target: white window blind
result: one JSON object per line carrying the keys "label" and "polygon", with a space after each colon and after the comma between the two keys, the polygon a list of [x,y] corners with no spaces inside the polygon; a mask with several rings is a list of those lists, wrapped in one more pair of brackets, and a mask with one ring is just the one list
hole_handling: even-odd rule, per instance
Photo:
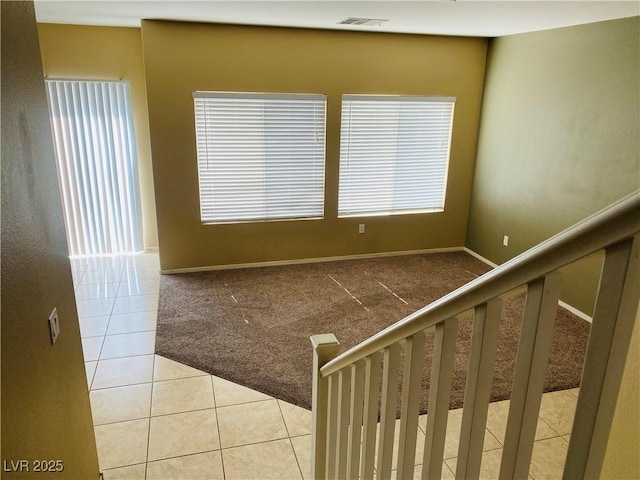
{"label": "white window blind", "polygon": [[352,95],[343,95],[340,152],[339,202],[338,213],[339,217],[354,216],[396,214],[442,211],[444,207],[454,105],[455,97],[419,97]]}
{"label": "white window blind", "polygon": [[127,81],[86,81],[46,80],[53,136],[70,255],[91,255],[133,253],[142,250],[141,214],[139,198],[136,148],[131,109],[129,86]]}
{"label": "white window blind", "polygon": [[194,92],[197,156],[199,176],[201,219],[203,223],[232,222],[287,219],[322,218],[324,213],[324,185],[326,96],[307,94],[276,94],[209,92]]}

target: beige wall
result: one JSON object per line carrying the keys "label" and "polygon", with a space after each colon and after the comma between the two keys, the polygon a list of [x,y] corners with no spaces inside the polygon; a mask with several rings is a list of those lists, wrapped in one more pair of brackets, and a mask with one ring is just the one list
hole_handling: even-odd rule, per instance
{"label": "beige wall", "polygon": [[[464,246],[483,81],[486,39],[326,31],[278,28],[143,21],[142,31],[147,87],[161,266],[166,269],[458,246]],[[202,225],[200,221],[192,94],[194,90],[324,93],[328,95],[325,218],[321,220],[289,221],[218,225]],[[344,93],[369,93],[423,95],[452,95],[457,97],[445,213],[342,219],[337,219],[340,95]],[[366,234],[358,235],[357,223],[366,223]]]}
{"label": "beige wall", "polygon": [[44,74],[51,78],[63,78],[105,80],[129,80],[131,87],[132,108],[137,147],[141,197],[143,238],[144,248],[157,248],[157,232],[152,174],[146,92],[140,28],[125,28],[48,24],[38,24],[38,29]]}
{"label": "beige wall", "polygon": [[[64,472],[53,474],[28,472],[18,473],[2,472],[2,479],[50,478],[78,480],[98,478],[98,464],[71,272],[64,230],[51,133],[33,6],[32,2],[1,2],[2,78],[1,90],[2,102],[2,194],[1,295],[2,300],[1,387],[2,460],[9,461],[60,460],[64,463]],[[48,317],[55,306],[58,311],[61,331],[56,345],[50,345]]]}
{"label": "beige wall", "polygon": [[[477,158],[466,246],[497,263],[502,263],[640,187],[639,63],[640,55],[640,21],[636,18],[625,19],[500,38],[490,43]],[[568,270],[563,299],[587,313],[591,314],[600,262],[598,258]],[[510,235],[509,247],[502,247],[503,235]]]}
{"label": "beige wall", "polygon": [[640,428],[640,308],[636,316],[635,326],[631,341],[627,360],[612,426],[601,477],[602,480],[619,480],[623,479],[636,480],[640,478]]}
{"label": "beige wall", "polygon": [[[477,157],[466,246],[497,263],[501,263],[640,187],[640,126],[639,121],[640,89],[640,23],[638,17],[501,38],[490,42]],[[640,358],[638,318],[627,362],[602,475],[607,479],[640,478],[639,370]],[[566,270],[563,299],[591,315],[602,256],[597,255]],[[510,246],[502,247],[502,239],[505,234],[510,236]]]}

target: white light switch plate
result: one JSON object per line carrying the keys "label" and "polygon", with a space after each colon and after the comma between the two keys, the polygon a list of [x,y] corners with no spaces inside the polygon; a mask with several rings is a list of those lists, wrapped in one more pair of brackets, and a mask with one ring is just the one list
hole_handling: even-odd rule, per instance
{"label": "white light switch plate", "polygon": [[55,344],[60,332],[60,328],[57,310],[58,309],[54,308],[50,315],[49,320],[49,325],[52,345]]}

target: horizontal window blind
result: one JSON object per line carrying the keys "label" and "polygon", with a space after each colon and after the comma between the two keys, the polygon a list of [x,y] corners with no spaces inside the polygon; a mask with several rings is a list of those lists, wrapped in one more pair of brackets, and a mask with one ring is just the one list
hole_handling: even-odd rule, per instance
{"label": "horizontal window blind", "polygon": [[340,152],[339,200],[338,216],[377,215],[443,211],[444,205],[455,97],[423,97],[343,95]]}
{"label": "horizontal window blind", "polygon": [[270,94],[215,92],[194,92],[195,119],[200,195],[201,219],[203,223],[234,222],[285,219],[322,218],[324,213],[324,187],[326,96],[306,94]]}

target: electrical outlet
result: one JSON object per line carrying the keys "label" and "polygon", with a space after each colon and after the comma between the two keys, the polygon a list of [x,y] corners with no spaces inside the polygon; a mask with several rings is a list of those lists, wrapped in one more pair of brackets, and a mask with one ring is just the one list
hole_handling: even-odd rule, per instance
{"label": "electrical outlet", "polygon": [[508,246],[509,242],[509,237],[506,235],[504,235],[503,240],[503,246]]}
{"label": "electrical outlet", "polygon": [[358,233],[360,234],[364,234],[365,232],[365,224],[359,224],[358,229]]}
{"label": "electrical outlet", "polygon": [[57,310],[58,309],[54,308],[50,315],[49,320],[49,325],[52,345],[55,344],[60,332],[60,328]]}

